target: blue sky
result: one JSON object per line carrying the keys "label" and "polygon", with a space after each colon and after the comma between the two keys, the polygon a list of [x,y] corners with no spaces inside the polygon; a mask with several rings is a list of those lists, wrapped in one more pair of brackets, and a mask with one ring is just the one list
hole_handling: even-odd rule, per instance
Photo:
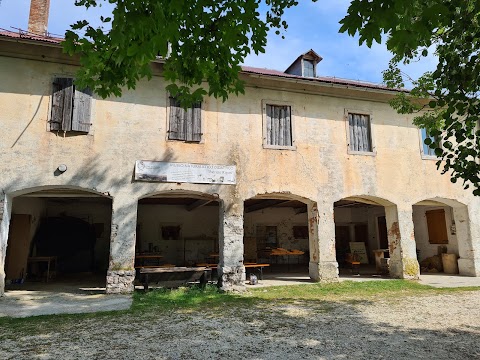
{"label": "blue sky", "polygon": [[[271,32],[265,54],[248,56],[244,65],[280,70],[284,71],[297,56],[311,48],[323,57],[323,61],[318,65],[317,74],[323,76],[329,76],[380,83],[382,79],[381,71],[387,68],[390,56],[384,44],[380,45],[374,44],[370,49],[366,46],[358,46],[358,40],[347,35],[338,33],[339,22],[346,14],[350,0],[320,0],[316,2],[301,0],[299,6],[287,10],[285,18],[289,25],[284,39]],[[62,35],[75,20],[87,19],[98,24],[99,15],[108,15],[111,5],[107,4],[101,8],[87,9],[74,6],[74,0],[51,0],[50,16],[48,29],[50,33]],[[28,21],[30,0],[0,0],[0,28],[11,30],[11,27],[26,29]],[[431,70],[435,65],[435,58],[431,57],[420,62],[409,66],[405,71],[412,77],[417,77],[427,70]]]}

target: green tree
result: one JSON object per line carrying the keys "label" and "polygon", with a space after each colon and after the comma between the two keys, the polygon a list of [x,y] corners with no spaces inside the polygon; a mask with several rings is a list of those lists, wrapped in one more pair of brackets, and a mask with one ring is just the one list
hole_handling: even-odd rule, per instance
{"label": "green tree", "polygon": [[[169,83],[167,90],[178,97],[186,105],[200,99],[207,94],[225,100],[230,93],[243,93],[244,86],[238,75],[245,57],[253,51],[255,55],[264,52],[268,31],[272,29],[278,34],[288,26],[282,18],[285,10],[299,3],[293,0],[102,0],[76,0],[76,6],[94,7],[99,6],[106,1],[115,5],[112,17],[102,18],[103,28],[95,28],[86,21],[80,21],[72,25],[72,30],[67,31],[63,45],[66,53],[80,55],[81,68],[77,74],[77,83],[83,86],[87,86],[104,98],[111,95],[120,96],[123,88],[134,88],[139,79],[152,77],[151,62],[160,57],[165,59],[163,75]],[[207,86],[202,86],[206,82]]]}
{"label": "green tree", "polygon": [[396,88],[404,87],[406,78],[400,69],[400,64],[407,64],[425,57],[433,51],[438,59],[437,68],[424,74],[418,79],[412,79],[413,87],[410,93],[399,93],[391,104],[399,113],[416,113],[414,124],[427,130],[428,134],[440,140],[440,142],[433,142],[427,138],[424,143],[435,149],[435,153],[440,159],[436,166],[444,173],[450,174],[452,182],[462,181],[465,189],[473,185],[473,193],[480,196],[480,136],[479,125],[480,104],[479,100],[480,84],[480,67],[479,56],[480,34],[480,0],[353,0],[349,6],[348,13],[341,21],[341,32],[346,32],[352,36],[358,34],[360,44],[366,43],[370,47],[374,41],[380,43],[385,40],[387,48],[393,55],[388,69],[383,72],[384,80],[388,86]]}

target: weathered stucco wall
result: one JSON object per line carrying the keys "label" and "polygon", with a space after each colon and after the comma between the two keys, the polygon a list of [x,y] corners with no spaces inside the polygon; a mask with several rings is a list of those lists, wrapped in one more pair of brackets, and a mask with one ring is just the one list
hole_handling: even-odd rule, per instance
{"label": "weathered stucco wall", "polygon": [[[462,256],[470,275],[478,275],[478,245],[480,209],[479,200],[438,172],[434,161],[421,159],[419,133],[409,116],[396,114],[385,101],[389,93],[361,89],[305,84],[247,76],[246,96],[232,96],[226,103],[208,97],[204,102],[203,140],[201,144],[167,141],[167,97],[163,77],[155,76],[151,82],[141,81],[134,91],[125,91],[121,98],[94,101],[92,105],[92,129],[89,135],[71,136],[47,131],[49,116],[53,76],[74,74],[76,67],[66,64],[72,60],[63,59],[60,50],[34,45],[29,58],[0,56],[0,68],[4,70],[0,84],[0,121],[3,127],[0,143],[0,189],[9,196],[17,196],[33,188],[40,189],[55,186],[81,188],[107,194],[113,198],[112,234],[110,272],[119,271],[130,280],[133,263],[138,199],[153,193],[176,191],[217,194],[222,203],[220,207],[220,262],[229,278],[239,279],[237,272],[242,270],[243,245],[237,244],[243,237],[243,201],[259,194],[271,193],[290,194],[309,200],[309,221],[319,222],[310,231],[322,243],[314,246],[320,254],[331,254],[331,230],[326,241],[321,228],[333,226],[333,203],[345,197],[363,196],[396,206],[410,216],[393,217],[389,224],[394,227],[392,234],[408,248],[414,247],[413,225],[399,228],[396,221],[411,222],[411,205],[423,199],[438,197],[457,200],[468,206],[469,232],[471,236]],[[237,186],[134,182],[132,178],[135,161],[140,159],[179,162],[237,165]],[[296,150],[263,149],[262,100],[287,101],[292,104]],[[372,131],[375,155],[352,155],[347,152],[347,126],[344,116],[345,109],[369,112],[372,116]],[[311,252],[310,269],[322,269],[323,255]],[[8,213],[2,224],[1,260],[5,253]],[[54,171],[62,163],[69,169],[59,176]],[[411,251],[401,251],[399,256],[410,261]],[[325,261],[329,270],[335,260],[328,255]],[[316,202],[319,208],[317,217],[311,208]],[[51,62],[42,60],[43,52]]]}

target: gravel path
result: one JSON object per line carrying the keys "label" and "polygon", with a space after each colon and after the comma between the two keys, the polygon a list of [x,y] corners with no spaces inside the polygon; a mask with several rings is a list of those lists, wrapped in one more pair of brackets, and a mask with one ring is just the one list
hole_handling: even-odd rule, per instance
{"label": "gravel path", "polygon": [[105,318],[97,317],[75,321],[69,320],[53,332],[40,330],[38,335],[12,336],[8,328],[0,328],[0,359],[227,359],[446,359],[467,359],[480,358],[480,291],[392,298],[345,301],[315,301],[245,307],[226,306],[222,311],[206,309],[202,311],[176,312],[137,316],[126,314]]}

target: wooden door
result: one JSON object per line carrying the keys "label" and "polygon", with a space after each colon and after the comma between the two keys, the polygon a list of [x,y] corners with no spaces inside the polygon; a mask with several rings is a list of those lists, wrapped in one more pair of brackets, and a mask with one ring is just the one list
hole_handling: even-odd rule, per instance
{"label": "wooden door", "polygon": [[23,278],[26,276],[27,266],[27,260],[30,248],[30,237],[31,215],[25,214],[13,214],[11,219],[8,239],[6,259],[6,279],[10,280]]}
{"label": "wooden door", "polygon": [[445,213],[444,209],[434,210],[426,211],[426,215],[428,231],[429,241],[432,244],[448,244],[448,237],[445,217]]}

